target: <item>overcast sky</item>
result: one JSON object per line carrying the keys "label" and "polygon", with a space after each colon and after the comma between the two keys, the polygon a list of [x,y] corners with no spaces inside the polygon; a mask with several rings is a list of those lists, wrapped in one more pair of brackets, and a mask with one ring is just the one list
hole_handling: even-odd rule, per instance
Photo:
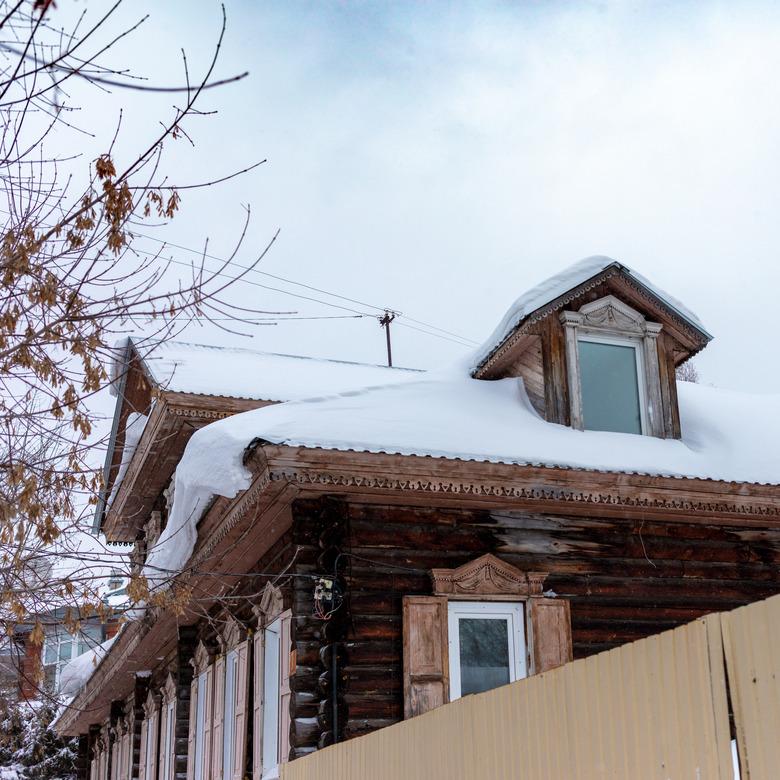
{"label": "overcast sky", "polygon": [[[201,106],[219,114],[189,124],[196,149],[180,142],[171,148],[166,170],[183,183],[220,175],[267,157],[264,167],[218,188],[185,194],[181,216],[160,237],[197,249],[207,237],[216,255],[228,252],[241,227],[241,204],[250,203],[254,215],[241,260],[246,262],[279,228],[280,236],[261,270],[405,314],[478,342],[488,335],[509,304],[529,286],[586,255],[607,254],[635,268],[695,310],[716,338],[698,360],[703,381],[731,388],[776,391],[780,383],[774,332],[780,223],[777,217],[780,151],[780,5],[767,3],[599,2],[456,3],[260,2],[229,0],[226,42],[218,76],[249,70],[249,78],[209,95]],[[218,31],[220,12],[217,2],[133,0],[122,13],[126,21],[150,11],[150,21],[112,58],[161,84],[182,81],[179,48],[186,48],[191,70],[203,69]],[[194,324],[185,336],[194,341],[374,362],[384,361],[384,339],[376,320],[367,318],[289,322],[255,329],[251,341]],[[125,93],[99,97],[90,90],[86,113],[103,140],[124,105],[123,153],[149,139],[172,100]],[[393,335],[396,363],[432,367],[464,353],[465,346],[398,326]],[[313,316],[351,313],[245,284],[233,294],[237,302]],[[375,314],[374,310],[257,275],[251,279]]]}

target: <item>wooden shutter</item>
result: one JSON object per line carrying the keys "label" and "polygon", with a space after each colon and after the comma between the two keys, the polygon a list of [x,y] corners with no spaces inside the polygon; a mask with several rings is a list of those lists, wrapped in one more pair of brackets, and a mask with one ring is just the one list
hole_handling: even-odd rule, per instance
{"label": "wooden shutter", "polygon": [[253,737],[252,776],[253,780],[261,780],[263,768],[262,764],[263,756],[262,748],[264,699],[263,701],[264,665],[264,637],[265,633],[262,628],[258,628],[253,637],[253,672],[254,676],[253,695]]}
{"label": "wooden shutter", "polygon": [[290,706],[291,694],[290,677],[292,673],[291,654],[291,625],[292,621],[291,612],[287,611],[281,618],[280,647],[280,674],[278,724],[279,722],[279,760],[281,764],[289,761],[290,743]]}
{"label": "wooden shutter", "polygon": [[232,716],[234,720],[233,724],[234,746],[232,780],[243,780],[246,761],[248,700],[249,670],[249,640],[246,640],[235,647],[236,660],[234,710]]}
{"label": "wooden shutter", "polygon": [[158,776],[159,780],[169,780],[165,775],[165,767],[167,746],[167,742],[166,738],[167,730],[168,710],[167,705],[163,702],[160,709],[159,763],[158,770]]}
{"label": "wooden shutter", "polygon": [[[213,666],[209,665],[205,672],[204,711],[203,780],[210,780],[211,776],[212,721],[213,695]],[[221,778],[215,778],[215,780],[221,780]]]}
{"label": "wooden shutter", "polygon": [[530,674],[537,674],[562,665],[572,660],[572,642],[569,600],[534,597],[527,600],[527,629],[530,654]]}
{"label": "wooden shutter", "polygon": [[218,658],[214,666],[214,699],[212,729],[212,769],[211,774],[212,780],[222,780],[222,759],[223,753],[222,749],[223,739],[225,684],[225,660],[223,656]]}
{"label": "wooden shutter", "polygon": [[195,747],[196,737],[197,715],[198,685],[198,676],[194,675],[190,685],[190,699],[187,750],[187,780],[194,780],[195,774]]}
{"label": "wooden shutter", "polygon": [[403,663],[404,685],[404,718],[410,718],[428,711],[449,701],[449,667],[447,633],[447,598],[438,596],[408,596],[403,598]]}
{"label": "wooden shutter", "polygon": [[[159,735],[159,711],[156,707],[152,713],[147,731],[147,738],[150,742],[150,776],[146,777],[145,780],[157,780],[156,763]],[[146,760],[144,755],[144,761]]]}
{"label": "wooden shutter", "polygon": [[142,721],[141,726],[139,759],[138,780],[145,780],[146,759],[148,732],[148,719],[145,717]]}
{"label": "wooden shutter", "polygon": [[129,731],[123,735],[120,749],[121,763],[119,775],[120,780],[131,780],[131,752],[130,748],[131,742],[131,735]]}
{"label": "wooden shutter", "polygon": [[115,738],[111,748],[111,767],[110,774],[111,780],[118,780],[118,774],[120,762],[120,740]]}

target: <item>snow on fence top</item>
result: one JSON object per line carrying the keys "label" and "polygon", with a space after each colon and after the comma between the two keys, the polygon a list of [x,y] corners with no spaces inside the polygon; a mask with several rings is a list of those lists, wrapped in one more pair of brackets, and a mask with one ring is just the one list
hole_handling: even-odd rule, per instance
{"label": "snow on fence top", "polygon": [[755,395],[720,390],[683,382],[678,384],[682,440],[601,431],[583,431],[544,421],[531,406],[520,378],[491,381],[471,379],[468,359],[454,368],[420,375],[410,381],[359,390],[324,399],[281,404],[246,412],[208,425],[192,435],[176,473],[175,499],[169,522],[147,562],[146,575],[157,584],[185,565],[196,542],[196,524],[213,494],[232,497],[250,485],[251,476],[242,463],[243,449],[256,437],[283,445],[505,463],[773,484],[780,484],[780,420],[778,395]]}
{"label": "snow on fence top", "polygon": [[241,348],[208,346],[170,340],[157,346],[142,358],[150,378],[159,387],[167,391],[271,401],[303,400],[314,395],[325,396],[336,394],[352,388],[403,380],[418,375],[414,369],[392,368],[384,366],[255,351]]}
{"label": "snow on fence top", "polygon": [[514,330],[528,316],[610,267],[615,266],[633,278],[657,298],[697,329],[709,335],[698,317],[680,301],[654,285],[643,276],[618,261],[605,256],[592,256],[579,261],[548,278],[519,297],[509,308],[489,338],[476,350],[472,359],[472,370],[476,370],[490,355]]}

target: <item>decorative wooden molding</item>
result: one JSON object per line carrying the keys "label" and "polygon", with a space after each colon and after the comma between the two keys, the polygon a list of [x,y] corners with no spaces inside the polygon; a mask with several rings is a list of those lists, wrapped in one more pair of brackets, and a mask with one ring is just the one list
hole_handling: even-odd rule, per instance
{"label": "decorative wooden molding", "polygon": [[206,647],[203,641],[199,641],[194,652],[193,656],[190,660],[190,664],[193,666],[194,674],[199,675],[205,671],[211,663],[212,659],[212,655]]}
{"label": "decorative wooden molding", "polygon": [[541,595],[544,581],[548,575],[546,572],[525,572],[503,561],[494,555],[486,554],[455,569],[431,569],[434,595],[469,598],[486,596],[499,598],[503,597],[524,598],[535,595]]}
{"label": "decorative wooden molding", "polygon": [[222,654],[229,652],[245,639],[247,633],[244,627],[237,619],[225,611],[221,616],[223,624],[221,630],[218,631],[217,637]]}
{"label": "decorative wooden molding", "polygon": [[267,582],[264,590],[259,605],[254,606],[252,611],[256,618],[258,629],[274,620],[283,610],[283,598],[281,590],[270,582]]}
{"label": "decorative wooden molding", "polygon": [[[570,504],[618,507],[629,509],[658,510],[675,513],[694,514],[706,513],[718,515],[726,514],[754,517],[780,517],[780,503],[774,502],[770,505],[728,500],[694,500],[676,497],[659,485],[654,491],[643,490],[634,496],[622,495],[616,483],[615,490],[599,489],[590,490],[560,486],[547,487],[524,484],[514,485],[505,480],[458,479],[413,477],[392,477],[381,474],[372,475],[362,471],[356,474],[305,469],[295,470],[286,468],[271,472],[271,481],[286,481],[301,485],[321,486],[326,489],[338,488],[379,489],[415,493],[438,494]],[[569,472],[573,474],[596,474],[613,472],[602,472],[592,469],[577,469],[551,465],[543,467],[551,472]],[[670,476],[658,478],[679,482],[692,482],[692,478]],[[723,483],[733,486],[735,497],[739,490],[738,486],[752,483]],[[525,466],[533,468],[533,464],[506,464],[510,467]],[[623,475],[633,475],[625,472],[614,472]]]}
{"label": "decorative wooden molding", "polygon": [[145,702],[142,704],[145,718],[150,719],[160,706],[161,700],[161,695],[156,695],[150,690],[147,695]]}
{"label": "decorative wooden molding", "polygon": [[165,684],[161,690],[162,702],[164,706],[176,700],[176,694],[177,686],[172,674],[169,672]]}
{"label": "decorative wooden molding", "polygon": [[577,312],[569,311],[563,311],[560,315],[565,324],[572,322],[581,328],[603,329],[609,332],[618,332],[622,334],[629,334],[644,335],[647,330],[648,324],[655,327],[660,331],[661,326],[654,323],[649,323],[642,314],[613,295],[608,295],[584,305]]}
{"label": "decorative wooden molding", "polygon": [[202,548],[195,552],[192,562],[193,567],[202,563],[208,558],[219,543],[255,506],[271,481],[269,472],[265,468],[254,480],[250,488],[238,497],[232,507],[226,514],[224,520],[209,536]]}

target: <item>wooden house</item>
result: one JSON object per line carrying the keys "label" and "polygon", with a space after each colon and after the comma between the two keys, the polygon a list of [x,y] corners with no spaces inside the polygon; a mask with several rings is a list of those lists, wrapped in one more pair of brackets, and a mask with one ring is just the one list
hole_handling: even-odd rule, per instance
{"label": "wooden house", "polygon": [[[521,296],[479,351],[448,371],[416,372],[169,344],[147,359],[128,348],[118,368],[114,446],[108,451],[106,499],[96,522],[110,540],[136,543],[135,563],[156,588],[177,589],[187,597],[178,610],[146,606],[128,623],[57,722],[60,733],[81,736],[82,776],[95,780],[238,780],[276,777],[280,763],[421,713],[450,700],[508,682],[780,591],[780,463],[776,396],[754,397],[676,381],[674,371],[712,339],[694,313],[623,264],[600,256],[582,261]],[[125,448],[122,435],[130,414],[144,415],[142,432]]]}

